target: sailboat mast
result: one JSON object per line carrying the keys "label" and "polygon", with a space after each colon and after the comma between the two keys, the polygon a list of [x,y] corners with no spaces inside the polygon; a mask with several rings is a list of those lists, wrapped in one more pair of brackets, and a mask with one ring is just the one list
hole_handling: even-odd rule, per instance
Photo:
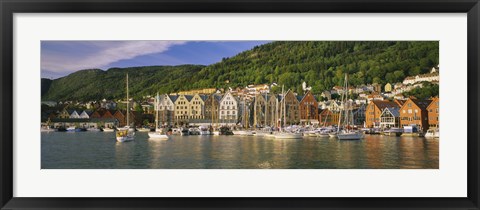
{"label": "sailboat mast", "polygon": [[157,91],[157,95],[155,99],[155,105],[156,109],[155,120],[155,130],[159,129],[158,128],[158,119],[159,103],[159,96]]}
{"label": "sailboat mast", "polygon": [[264,123],[265,121],[265,128],[268,124],[267,121],[268,117],[267,119],[268,113],[268,103],[269,105],[268,100],[267,92],[265,92],[265,118]]}
{"label": "sailboat mast", "polygon": [[283,127],[286,127],[286,93],[284,93],[284,86],[282,85],[283,101],[282,106],[283,104]]}
{"label": "sailboat mast", "polygon": [[128,85],[129,87],[128,80],[128,72],[126,75],[126,87],[127,103],[127,113],[126,111],[127,118],[126,116],[127,126],[131,125],[129,123],[129,89]]}
{"label": "sailboat mast", "polygon": [[258,98],[257,94],[255,94],[255,98],[254,101],[255,99],[254,106],[254,129],[256,129],[257,125],[257,110],[256,112],[257,108],[257,96]]}

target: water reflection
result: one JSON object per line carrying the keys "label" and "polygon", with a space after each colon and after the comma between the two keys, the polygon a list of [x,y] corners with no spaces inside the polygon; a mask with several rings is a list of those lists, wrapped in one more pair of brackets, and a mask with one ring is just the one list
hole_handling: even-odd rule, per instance
{"label": "water reflection", "polygon": [[148,139],[147,133],[138,133],[134,142],[117,143],[112,133],[94,133],[84,132],[82,133],[64,133],[42,134],[42,168],[145,168],[168,169],[248,169],[261,168],[284,169],[383,169],[387,168],[398,169],[438,168],[438,162],[439,140],[413,137],[368,136],[364,139],[359,141],[340,141],[335,139],[325,138],[306,137],[300,140],[278,140],[260,137],[228,136],[174,136],[169,140],[160,140]]}

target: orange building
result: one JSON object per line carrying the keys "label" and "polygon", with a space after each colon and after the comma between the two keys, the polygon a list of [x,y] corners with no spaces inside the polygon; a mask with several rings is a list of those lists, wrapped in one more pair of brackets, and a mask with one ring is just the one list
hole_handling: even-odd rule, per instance
{"label": "orange building", "polygon": [[380,126],[380,117],[383,111],[383,109],[388,108],[394,107],[398,108],[400,107],[398,103],[396,102],[389,101],[385,100],[372,100],[367,106],[365,112],[365,125],[367,128],[378,127]]}
{"label": "orange building", "polygon": [[439,98],[437,97],[435,97],[427,108],[428,114],[428,121],[429,127],[432,127],[439,128]]}
{"label": "orange building", "polygon": [[429,127],[428,120],[428,114],[427,107],[431,104],[432,100],[425,100],[413,99],[409,98],[400,109],[400,124],[402,127],[405,126],[416,125],[419,129],[420,130],[426,131]]}
{"label": "orange building", "polygon": [[309,90],[301,100],[299,105],[300,111],[300,122],[303,123],[311,123],[315,124],[318,123],[318,102],[310,91]]}

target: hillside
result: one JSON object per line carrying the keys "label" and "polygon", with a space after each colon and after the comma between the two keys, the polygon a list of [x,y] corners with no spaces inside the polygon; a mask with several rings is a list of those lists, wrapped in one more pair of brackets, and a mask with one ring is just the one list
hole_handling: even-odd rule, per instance
{"label": "hillside", "polygon": [[125,68],[116,68],[105,71],[99,70],[83,70],[53,81],[48,91],[42,96],[42,100],[65,100],[70,99],[83,100],[124,97],[125,72],[129,73],[131,81],[131,94],[138,97],[156,92],[167,93],[183,90],[211,87],[221,88],[243,86],[254,83],[258,84],[275,82],[279,84],[284,84],[286,88],[301,92],[301,82],[306,81],[308,85],[312,86],[315,94],[331,88],[335,85],[341,85],[343,81],[343,74],[347,71],[350,75],[350,85],[356,85],[374,83],[382,84],[400,82],[406,77],[428,72],[431,67],[439,64],[438,42],[346,42],[340,41],[318,42],[307,42],[283,41],[261,45],[230,58],[225,58],[215,64],[208,66],[185,65],[181,66],[160,66]]}
{"label": "hillside", "polygon": [[[213,84],[217,86],[229,86],[266,83],[276,82],[285,85],[287,89],[291,89],[301,92],[301,82],[306,81],[308,85],[312,86],[314,92],[320,92],[342,84],[345,71],[350,74],[350,84],[355,85],[374,83],[382,84],[400,82],[406,77],[428,72],[434,66],[438,65],[439,59],[438,42],[333,42],[275,42],[257,47],[231,58],[226,58],[221,62],[206,67],[199,72],[199,80],[195,83],[190,85],[191,88],[204,87],[208,84]],[[228,80],[229,84],[224,83]]]}
{"label": "hillside", "polygon": [[[205,66],[197,65],[183,65],[181,66],[155,66],[143,67],[121,68],[112,68],[106,71],[95,69],[78,71],[67,76],[52,81],[50,87],[46,93],[42,95],[42,100],[54,100],[58,101],[65,100],[87,100],[112,99],[125,98],[126,73],[129,73],[129,83],[130,93],[132,97],[138,98],[142,96],[155,93],[156,91],[165,92],[177,91],[181,89],[181,84],[184,84],[193,82],[194,76],[197,72]],[[42,79],[42,87],[44,81]]]}

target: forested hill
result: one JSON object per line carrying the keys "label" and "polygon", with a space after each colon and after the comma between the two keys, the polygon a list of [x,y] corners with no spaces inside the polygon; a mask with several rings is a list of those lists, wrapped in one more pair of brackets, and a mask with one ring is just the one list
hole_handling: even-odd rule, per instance
{"label": "forested hill", "polygon": [[190,88],[203,87],[210,83],[220,87],[228,80],[230,84],[240,85],[244,86],[253,83],[257,84],[275,82],[285,85],[287,89],[291,89],[301,92],[301,81],[306,81],[313,91],[317,93],[331,88],[336,85],[342,85],[345,71],[350,74],[350,84],[355,85],[374,83],[384,84],[403,81],[405,77],[427,72],[434,66],[438,65],[439,59],[439,47],[438,42],[353,42],[334,41],[330,42],[275,42],[257,47],[251,50],[241,53],[234,57],[225,59],[216,64],[208,66],[199,72],[199,80]]}
{"label": "forested hill", "polygon": [[[191,83],[195,81],[195,75],[205,66],[199,65],[183,65],[179,66],[154,66],[142,67],[120,68],[112,68],[106,71],[98,69],[76,71],[68,76],[53,80],[47,92],[42,95],[42,100],[52,100],[56,101],[69,100],[78,100],[83,101],[87,100],[114,99],[125,98],[126,89],[126,73],[129,73],[129,90],[132,97],[138,98],[142,96],[155,93],[158,91],[162,93],[180,90],[183,84]],[[42,87],[46,81],[47,83],[48,79],[42,79]]]}
{"label": "forested hill", "polygon": [[315,93],[330,89],[334,86],[342,84],[345,71],[350,74],[350,85],[356,85],[374,83],[382,84],[400,82],[406,77],[428,72],[434,66],[438,65],[439,59],[439,47],[438,42],[350,42],[339,41],[319,42],[309,42],[283,41],[261,45],[230,58],[225,58],[215,64],[208,66],[189,65],[177,66],[159,66],[109,69],[108,71],[96,70],[83,70],[53,81],[46,93],[42,95],[42,100],[82,100],[118,98],[125,97],[125,73],[129,72],[131,95],[138,96],[153,94],[158,91],[162,93],[168,93],[184,90],[212,87],[220,88],[244,86],[251,84],[269,83],[274,82],[301,93],[301,82],[306,81]]}

